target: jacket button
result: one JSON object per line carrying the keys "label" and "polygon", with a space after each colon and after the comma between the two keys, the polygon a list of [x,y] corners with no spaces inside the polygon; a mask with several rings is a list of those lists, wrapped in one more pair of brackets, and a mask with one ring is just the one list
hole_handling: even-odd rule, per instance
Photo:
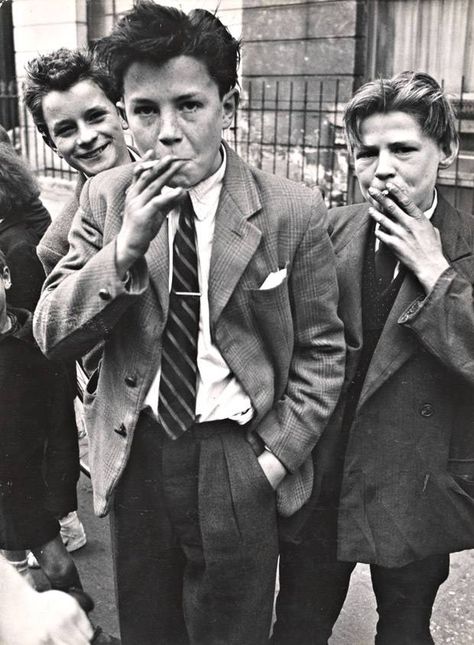
{"label": "jacket button", "polygon": [[127,375],[125,378],[125,383],[130,387],[135,387],[137,383],[135,377],[130,375]]}
{"label": "jacket button", "polygon": [[121,436],[124,437],[128,434],[127,433],[125,425],[122,422],[119,427],[114,428],[114,432],[115,432]]}
{"label": "jacket button", "polygon": [[433,407],[432,405],[427,403],[422,406],[421,405],[420,412],[421,416],[426,417],[430,417],[432,416],[434,412]]}
{"label": "jacket button", "polygon": [[109,291],[105,288],[101,288],[103,289],[100,289],[98,294],[101,299],[106,301],[111,299],[111,295]]}

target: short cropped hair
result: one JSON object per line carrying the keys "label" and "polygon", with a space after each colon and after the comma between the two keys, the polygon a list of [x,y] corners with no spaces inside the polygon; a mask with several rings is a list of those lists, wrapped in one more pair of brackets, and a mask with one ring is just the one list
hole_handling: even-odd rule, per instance
{"label": "short cropped hair", "polygon": [[15,217],[18,213],[21,217],[28,204],[39,195],[40,191],[35,178],[23,159],[19,156],[10,144],[0,143],[0,218],[6,218]]}
{"label": "short cropped hair", "polygon": [[47,54],[41,55],[29,61],[26,66],[26,78],[23,87],[25,103],[32,116],[36,126],[48,144],[53,145],[52,139],[44,120],[42,105],[42,99],[52,91],[66,91],[81,81],[90,80],[100,87],[106,96],[115,104],[119,96],[111,80],[108,72],[93,55],[92,53],[86,50],[71,50],[64,47]]}
{"label": "short cropped hair", "polygon": [[237,71],[240,60],[240,44],[214,14],[202,9],[196,9],[187,14],[178,9],[157,4],[151,0],[135,0],[133,8],[122,16],[109,35],[97,42],[95,50],[101,59],[105,61],[119,89],[123,91],[123,78],[129,66],[135,62],[149,62],[161,65],[178,56],[189,56],[199,60],[205,65],[211,78],[216,82],[221,98],[237,85]]}
{"label": "short cropped hair", "polygon": [[360,128],[363,120],[376,113],[384,113],[399,111],[408,113],[417,121],[424,135],[433,139],[445,153],[450,154],[452,143],[457,143],[458,137],[456,126],[456,119],[452,106],[437,81],[427,73],[420,72],[404,71],[391,78],[382,78],[364,84],[355,94],[346,106],[344,114],[344,122],[348,144],[351,151],[361,142],[360,135]]}

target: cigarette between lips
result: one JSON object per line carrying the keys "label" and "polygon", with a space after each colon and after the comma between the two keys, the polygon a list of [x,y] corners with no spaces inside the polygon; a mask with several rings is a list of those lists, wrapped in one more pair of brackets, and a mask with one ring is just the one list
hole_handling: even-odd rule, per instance
{"label": "cigarette between lips", "polygon": [[[145,161],[136,166],[134,170],[134,175],[140,175],[154,167],[160,160],[148,160],[150,161]],[[177,158],[172,161],[190,161],[190,158]]]}
{"label": "cigarette between lips", "polygon": [[389,192],[389,190],[387,189],[385,189],[381,191],[381,194],[384,196],[388,196]]}

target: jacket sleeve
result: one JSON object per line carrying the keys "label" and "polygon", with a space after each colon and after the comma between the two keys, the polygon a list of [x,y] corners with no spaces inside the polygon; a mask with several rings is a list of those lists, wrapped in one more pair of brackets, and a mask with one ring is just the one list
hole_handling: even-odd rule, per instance
{"label": "jacket sleeve", "polygon": [[37,249],[38,256],[43,266],[46,275],[49,275],[61,258],[67,254],[69,248],[68,235],[70,229],[75,215],[79,207],[79,198],[75,194],[65,205],[61,212],[57,215],[52,223],[39,242]]}
{"label": "jacket sleeve", "polygon": [[24,221],[27,228],[31,232],[34,237],[35,244],[37,244],[40,239],[45,233],[51,222],[51,217],[48,211],[43,204],[38,196],[36,196],[25,210]]}
{"label": "jacket sleeve", "polygon": [[334,255],[326,229],[326,208],[319,194],[313,192],[312,215],[295,255],[289,277],[289,285],[294,334],[294,345],[287,387],[283,396],[264,418],[257,431],[264,442],[291,473],[297,470],[306,459],[322,434],[337,402],[343,381],[345,368],[345,345],[342,323],[337,313],[338,291]]}
{"label": "jacket sleeve", "polygon": [[[456,269],[452,266],[444,271],[430,293],[425,297],[415,300],[403,313],[398,322],[412,331],[426,350],[435,356],[453,372],[466,380],[469,384],[474,385],[474,319],[473,282],[466,276],[474,274],[474,258],[470,256],[455,263]],[[459,271],[465,263],[466,270]]]}
{"label": "jacket sleeve", "polygon": [[12,283],[12,287],[7,293],[7,298],[8,302],[11,306],[23,308],[33,312],[40,296],[42,287],[45,277],[43,269],[38,259],[34,245],[26,239],[22,239],[10,248],[6,259],[11,273]]}
{"label": "jacket sleeve", "polygon": [[74,393],[72,384],[68,374],[62,365],[50,362],[50,400],[45,457],[46,506],[55,517],[60,518],[77,509],[77,495],[76,488],[79,475],[79,456],[78,437],[73,404]]}
{"label": "jacket sleeve", "polygon": [[[117,272],[115,262],[115,238],[104,246],[102,225],[96,220],[92,212],[89,191],[91,184],[89,180],[82,191],[80,207],[73,220],[69,236],[69,252],[60,261],[46,280],[34,317],[34,335],[41,349],[48,357],[60,360],[80,358],[106,338],[124,312],[148,287],[148,270],[144,259],[137,261],[130,271],[130,280],[123,282]],[[100,201],[99,210],[105,209],[107,205]],[[101,198],[95,195],[96,204]]]}

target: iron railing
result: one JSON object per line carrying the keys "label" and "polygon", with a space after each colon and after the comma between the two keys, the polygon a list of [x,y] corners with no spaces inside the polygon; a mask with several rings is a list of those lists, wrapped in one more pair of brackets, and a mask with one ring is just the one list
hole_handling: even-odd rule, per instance
{"label": "iron railing", "polygon": [[[268,172],[288,177],[312,187],[320,186],[329,207],[361,200],[353,175],[344,140],[342,118],[346,88],[337,79],[325,81],[265,81],[243,80],[239,108],[233,125],[225,134],[226,139],[246,161]],[[0,83],[0,123],[9,131],[13,144],[26,157],[35,173],[68,179],[74,178],[75,172],[44,143],[18,94],[15,83]],[[461,144],[461,151],[455,163],[440,174],[441,189],[455,206],[474,213],[474,97],[466,93],[462,85],[460,94],[453,102],[457,115]]]}

